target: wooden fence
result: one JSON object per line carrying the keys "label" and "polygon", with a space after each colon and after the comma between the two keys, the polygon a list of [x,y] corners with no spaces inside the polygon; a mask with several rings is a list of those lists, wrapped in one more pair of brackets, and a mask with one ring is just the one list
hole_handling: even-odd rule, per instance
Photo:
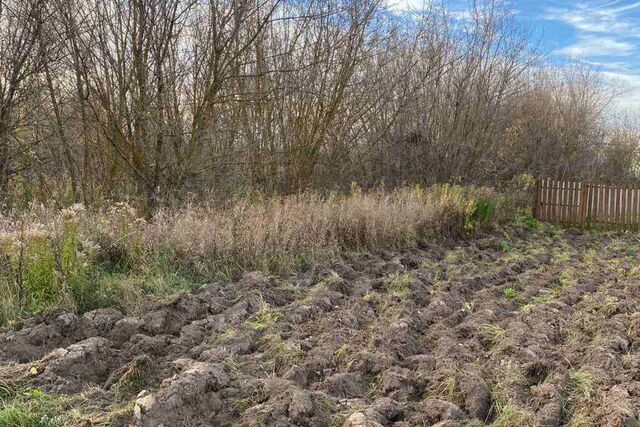
{"label": "wooden fence", "polygon": [[569,181],[560,181],[547,179],[537,181],[533,210],[535,218],[540,220],[581,227],[590,228],[596,227],[626,229],[638,229],[640,222],[640,186],[620,186]]}

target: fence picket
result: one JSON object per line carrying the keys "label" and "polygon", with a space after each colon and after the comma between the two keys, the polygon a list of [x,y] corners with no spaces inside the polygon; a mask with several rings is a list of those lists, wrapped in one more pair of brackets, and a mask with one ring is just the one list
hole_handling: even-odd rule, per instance
{"label": "fence picket", "polygon": [[565,181],[560,181],[559,201],[560,209],[559,208],[560,222],[562,223],[566,223],[566,203],[565,198],[566,200],[565,185]]}
{"label": "fence picket", "polygon": [[570,191],[570,195],[569,199],[570,201],[569,216],[569,223],[573,225],[575,222],[576,215],[575,214],[575,202],[576,204],[575,196],[575,192],[577,183],[573,182],[569,182]]}
{"label": "fence picket", "polygon": [[548,179],[537,179],[534,200],[532,205],[534,217],[541,220],[582,227],[605,227],[623,230],[640,230],[640,187],[636,185],[613,185],[574,181]]}

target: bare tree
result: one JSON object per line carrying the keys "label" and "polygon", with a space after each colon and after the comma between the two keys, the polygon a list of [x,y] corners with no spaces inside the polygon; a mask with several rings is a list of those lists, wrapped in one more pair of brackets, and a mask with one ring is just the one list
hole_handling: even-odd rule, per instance
{"label": "bare tree", "polygon": [[31,90],[26,84],[30,78],[40,72],[46,66],[47,56],[41,53],[46,47],[40,45],[44,21],[48,12],[45,0],[16,0],[0,2],[0,203],[7,201],[9,178],[29,165],[19,165],[18,161],[24,148],[15,143],[15,132],[21,125],[21,119],[24,112],[20,111]]}

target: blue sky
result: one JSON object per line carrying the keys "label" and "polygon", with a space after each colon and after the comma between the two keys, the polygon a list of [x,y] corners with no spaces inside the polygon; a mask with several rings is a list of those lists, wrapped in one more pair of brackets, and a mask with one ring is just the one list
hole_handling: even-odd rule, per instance
{"label": "blue sky", "polygon": [[[617,102],[619,109],[640,111],[640,1],[636,0],[511,0],[517,19],[531,31],[532,43],[537,44],[542,52],[552,64],[560,65],[575,62],[584,62],[592,65],[602,73],[603,78],[613,80],[625,90]],[[425,0],[388,0],[397,9],[419,8]],[[445,6],[454,12],[464,10],[464,5],[469,3],[462,0],[444,0]]]}

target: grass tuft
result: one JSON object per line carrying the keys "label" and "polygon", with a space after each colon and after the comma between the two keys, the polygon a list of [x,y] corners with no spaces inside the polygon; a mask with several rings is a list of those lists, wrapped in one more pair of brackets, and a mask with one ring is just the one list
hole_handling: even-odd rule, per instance
{"label": "grass tuft", "polygon": [[517,296],[517,292],[514,288],[510,287],[507,287],[503,289],[503,294],[505,298],[512,299],[516,297]]}
{"label": "grass tuft", "polygon": [[402,272],[394,272],[387,277],[385,281],[385,289],[396,297],[401,299],[405,299],[409,297],[410,293],[409,287],[412,279],[410,275],[406,273]]}
{"label": "grass tuft", "polygon": [[492,346],[496,346],[500,344],[504,340],[505,336],[505,330],[498,325],[488,324],[484,324],[479,326],[479,330],[488,340]]}
{"label": "grass tuft", "polygon": [[511,403],[507,403],[497,408],[497,414],[492,425],[494,427],[512,427],[524,425],[524,422],[528,419],[528,414],[521,408]]}
{"label": "grass tuft", "polygon": [[270,306],[267,302],[263,300],[259,309],[246,320],[245,323],[248,327],[254,330],[261,331],[266,329],[276,323],[280,319],[281,315],[278,311]]}

